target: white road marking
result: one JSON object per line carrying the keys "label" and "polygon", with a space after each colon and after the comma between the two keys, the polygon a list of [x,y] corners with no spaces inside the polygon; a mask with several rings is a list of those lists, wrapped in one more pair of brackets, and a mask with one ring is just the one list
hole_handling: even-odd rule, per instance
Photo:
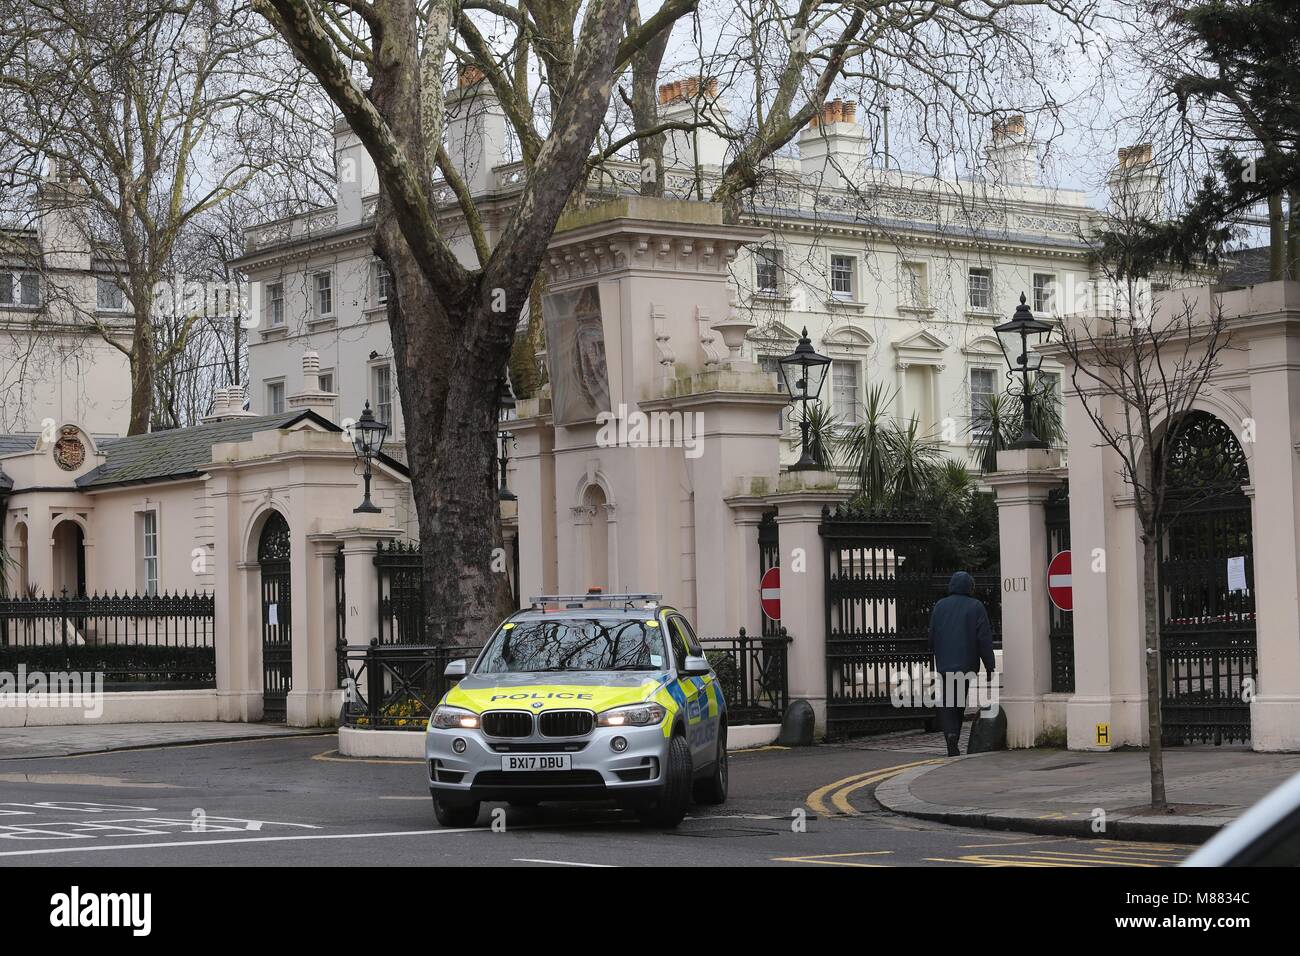
{"label": "white road marking", "polygon": [[564,866],[586,867],[597,868],[613,868],[613,865],[605,864],[581,862],[528,858],[515,858],[512,862],[523,862]]}
{"label": "white road marking", "polygon": [[313,840],[364,839],[368,838],[466,833],[491,833],[490,829],[473,827],[456,829],[439,828],[430,830],[400,831],[364,833],[292,835],[205,840],[49,848],[13,851],[0,851],[0,857],[47,855],[54,854],[96,852],[132,849],[162,849],[197,846],[225,845],[233,844]]}

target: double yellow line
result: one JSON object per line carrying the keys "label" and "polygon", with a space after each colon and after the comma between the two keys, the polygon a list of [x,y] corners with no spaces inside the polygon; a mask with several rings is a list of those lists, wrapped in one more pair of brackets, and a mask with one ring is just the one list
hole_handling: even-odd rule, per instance
{"label": "double yellow line", "polygon": [[[846,815],[860,815],[861,811],[853,807],[850,798],[857,791],[881,782],[916,767],[944,762],[942,758],[933,758],[865,772],[846,777],[817,789],[806,798],[805,803],[813,812],[823,815],[839,814]],[[829,810],[825,802],[828,796],[833,810]]]}

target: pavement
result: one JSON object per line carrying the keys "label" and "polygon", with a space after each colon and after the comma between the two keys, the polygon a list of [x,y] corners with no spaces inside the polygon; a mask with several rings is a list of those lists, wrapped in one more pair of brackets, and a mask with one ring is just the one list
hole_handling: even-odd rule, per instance
{"label": "pavement", "polygon": [[195,722],[96,724],[0,728],[0,761],[31,758],[67,756],[130,749],[240,740],[249,740],[283,736],[309,736],[333,734],[333,730],[318,728],[299,728],[273,724],[222,722]]}
{"label": "pavement", "polygon": [[[954,825],[1030,833],[1200,844],[1300,769],[1300,754],[1260,754],[1241,747],[1169,747],[1164,753],[1167,798],[1174,812],[1157,815],[1150,810],[1149,763],[1146,751],[1078,752],[1050,749],[1021,750],[957,757],[911,768],[878,785],[873,795],[882,807],[902,815]],[[914,736],[918,747],[935,734]]]}

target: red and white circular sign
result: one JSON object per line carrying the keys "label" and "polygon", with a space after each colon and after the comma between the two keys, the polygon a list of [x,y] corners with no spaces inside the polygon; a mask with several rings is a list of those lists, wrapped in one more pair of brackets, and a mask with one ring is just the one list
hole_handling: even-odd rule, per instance
{"label": "red and white circular sign", "polygon": [[760,595],[762,611],[767,618],[774,621],[779,621],[781,617],[780,586],[780,567],[772,567],[763,574],[760,584]]}
{"label": "red and white circular sign", "polygon": [[1064,611],[1072,611],[1073,604],[1071,566],[1071,550],[1065,550],[1055,555],[1049,563],[1048,572],[1048,590],[1050,599],[1057,608]]}

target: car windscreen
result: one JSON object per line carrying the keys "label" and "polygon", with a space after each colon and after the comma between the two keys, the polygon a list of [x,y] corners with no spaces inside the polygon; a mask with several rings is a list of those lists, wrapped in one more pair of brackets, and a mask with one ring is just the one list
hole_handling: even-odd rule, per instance
{"label": "car windscreen", "polygon": [[638,619],[618,618],[594,618],[578,619],[566,617],[562,619],[509,622],[500,629],[483,652],[475,669],[476,674],[542,671],[653,670],[665,668],[667,660],[660,628]]}

